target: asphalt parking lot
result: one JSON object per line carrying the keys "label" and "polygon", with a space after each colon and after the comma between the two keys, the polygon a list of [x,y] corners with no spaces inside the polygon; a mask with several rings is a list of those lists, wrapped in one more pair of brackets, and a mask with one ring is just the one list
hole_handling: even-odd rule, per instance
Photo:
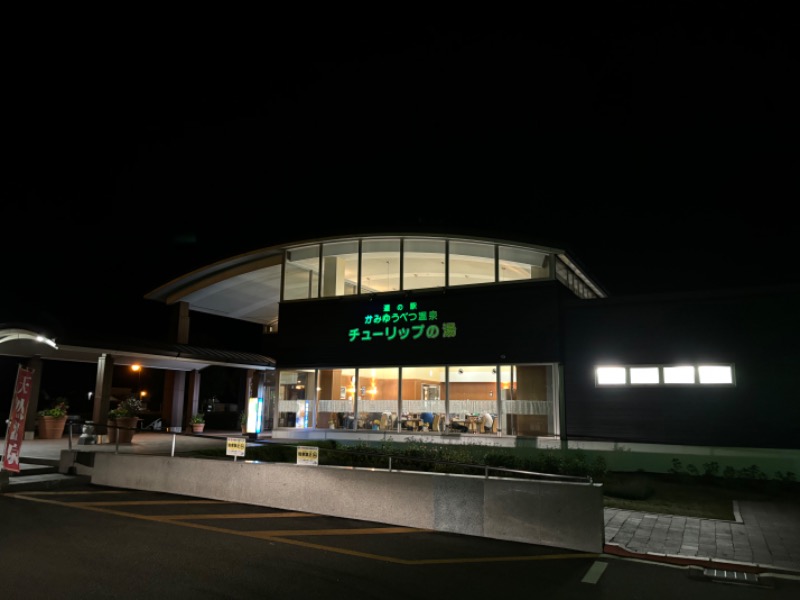
{"label": "asphalt parking lot", "polygon": [[327,552],[356,555],[373,560],[402,564],[415,564],[509,560],[580,559],[593,558],[595,554],[556,549],[549,547],[487,539],[384,524],[212,500],[141,491],[114,489],[88,485],[82,488],[70,490],[24,492],[13,495],[19,499],[156,523],[166,526],[185,527],[284,544],[316,549]]}
{"label": "asphalt parking lot", "polygon": [[30,600],[62,598],[139,600],[151,596],[193,600],[252,597],[324,598],[331,600],[366,598],[407,600],[442,595],[484,599],[496,593],[546,594],[553,598],[595,597],[639,598],[645,589],[650,600],[702,596],[707,600],[733,600],[751,598],[756,588],[774,598],[796,598],[800,581],[796,577],[750,574],[746,582],[734,581],[735,585],[708,585],[716,576],[697,566],[680,566],[457,534],[411,528],[186,496],[83,484],[69,489],[9,492],[1,495],[0,562],[3,566],[3,600]]}

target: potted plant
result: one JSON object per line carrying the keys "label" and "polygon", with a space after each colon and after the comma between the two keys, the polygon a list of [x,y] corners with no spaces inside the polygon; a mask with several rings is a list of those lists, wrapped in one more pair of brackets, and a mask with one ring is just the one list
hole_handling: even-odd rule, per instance
{"label": "potted plant", "polygon": [[142,404],[140,399],[135,396],[131,396],[120,402],[117,408],[109,411],[107,423],[109,442],[127,443],[131,443],[139,420],[138,414],[142,411]]}
{"label": "potted plant", "polygon": [[41,439],[60,439],[63,435],[64,430],[67,418],[67,413],[69,406],[64,398],[58,398],[50,408],[42,410],[37,413],[37,424],[38,434]]}
{"label": "potted plant", "polygon": [[241,428],[241,432],[244,434],[248,433],[247,432],[247,412],[245,411],[241,411],[239,417],[239,423]]}
{"label": "potted plant", "polygon": [[203,432],[205,423],[203,413],[196,413],[191,416],[190,421],[192,428],[193,432],[198,433]]}

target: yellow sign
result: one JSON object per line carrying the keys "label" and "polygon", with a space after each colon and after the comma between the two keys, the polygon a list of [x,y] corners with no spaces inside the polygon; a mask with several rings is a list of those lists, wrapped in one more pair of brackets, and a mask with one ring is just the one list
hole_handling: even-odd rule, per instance
{"label": "yellow sign", "polygon": [[242,437],[228,437],[227,439],[226,454],[234,456],[245,456],[246,444],[246,438]]}
{"label": "yellow sign", "polygon": [[297,465],[318,465],[318,455],[319,449],[316,447],[309,447],[297,446]]}

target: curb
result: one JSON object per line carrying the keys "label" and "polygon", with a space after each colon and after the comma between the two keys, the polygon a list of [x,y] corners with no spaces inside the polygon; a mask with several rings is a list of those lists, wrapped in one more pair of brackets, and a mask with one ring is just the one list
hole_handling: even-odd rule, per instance
{"label": "curb", "polygon": [[650,553],[636,553],[614,544],[605,544],[602,553],[617,557],[636,559],[651,562],[655,562],[678,566],[695,567],[761,575],[768,574],[774,574],[800,576],[800,571],[769,565],[765,565],[732,561],[723,561],[711,558],[691,557],[677,555]]}

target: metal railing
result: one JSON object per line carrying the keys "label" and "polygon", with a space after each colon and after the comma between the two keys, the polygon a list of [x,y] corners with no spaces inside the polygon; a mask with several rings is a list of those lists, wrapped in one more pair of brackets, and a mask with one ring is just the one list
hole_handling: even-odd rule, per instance
{"label": "metal railing", "polygon": [[[593,477],[540,472],[474,463],[468,463],[432,458],[419,457],[396,453],[368,452],[343,448],[328,448],[315,446],[320,454],[324,453],[343,455],[352,460],[341,460],[331,459],[325,466],[337,466],[359,468],[384,468],[389,472],[395,472],[412,470],[441,473],[460,474],[459,470],[479,472],[486,478],[503,476],[530,479],[587,484],[593,484]],[[271,440],[256,440],[249,443],[249,447],[271,445],[291,448],[304,447],[303,443],[276,442]],[[398,468],[398,463],[404,466],[408,464],[420,466],[424,465],[429,468]],[[374,464],[385,460],[386,467],[381,467]]]}
{"label": "metal railing", "polygon": [[[340,448],[327,448],[323,446],[314,446],[320,454],[326,453],[331,457],[335,455],[346,457],[343,461],[332,457],[326,465],[359,468],[383,468],[389,472],[416,471],[456,474],[480,473],[484,477],[507,477],[587,484],[593,484],[593,477],[540,472],[475,463],[469,463],[414,456],[399,453],[371,452],[356,449]],[[151,452],[140,448],[135,453],[175,456],[179,438],[195,440],[200,439],[219,440],[222,445],[227,444],[227,437],[243,437],[242,435],[221,437],[220,435],[178,432],[171,431],[147,430],[147,435],[170,436],[169,449],[154,446]],[[278,446],[288,448],[296,448],[310,445],[299,442],[277,442],[273,440],[261,440],[247,437],[247,446],[251,448],[258,446]],[[78,445],[92,445],[97,443],[90,440],[95,431],[82,430],[81,438],[86,437],[84,444],[79,440]],[[69,450],[73,449],[73,423],[69,423]],[[191,448],[181,454],[202,454],[203,449]],[[114,453],[120,453],[120,444],[117,438]],[[92,426],[93,422],[85,422],[81,427]],[[141,428],[134,431],[142,432]],[[383,467],[378,463],[385,463]],[[106,429],[110,426],[103,425]]]}
{"label": "metal railing", "polygon": [[[465,463],[432,458],[417,457],[395,454],[364,452],[342,449],[319,448],[320,452],[342,453],[370,460],[375,458],[387,460],[389,472],[404,470],[395,468],[393,463],[398,462],[424,463],[432,466],[434,472],[447,472],[447,469],[465,469],[481,471],[484,477],[488,478],[492,472],[496,476],[506,475],[541,480],[590,484],[594,482],[590,476],[577,476],[539,472],[473,463]],[[295,446],[295,444],[281,444],[285,446]],[[445,471],[437,471],[437,467],[441,468]]]}

